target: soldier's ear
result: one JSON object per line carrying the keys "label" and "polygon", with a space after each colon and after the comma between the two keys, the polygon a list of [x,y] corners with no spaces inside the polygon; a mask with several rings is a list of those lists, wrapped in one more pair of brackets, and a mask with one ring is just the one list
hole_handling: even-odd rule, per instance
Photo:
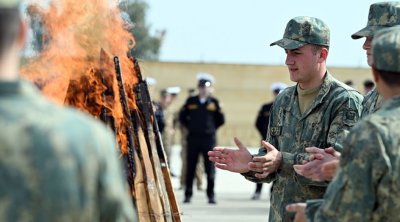
{"label": "soldier's ear", "polygon": [[323,61],[326,61],[328,56],[329,52],[327,48],[323,47],[323,49],[322,47],[319,54],[319,58]]}

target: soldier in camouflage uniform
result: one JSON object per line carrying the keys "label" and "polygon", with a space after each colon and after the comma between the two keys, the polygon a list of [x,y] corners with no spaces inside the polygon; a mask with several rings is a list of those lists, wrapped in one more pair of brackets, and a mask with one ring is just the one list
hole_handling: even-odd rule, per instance
{"label": "soldier in camouflage uniform", "polygon": [[[365,37],[366,39],[363,45],[363,49],[366,50],[368,61],[368,65],[372,66],[371,47],[371,43],[373,39],[374,34],[378,31],[385,28],[400,25],[400,1],[395,1],[391,2],[383,2],[372,4],[370,7],[367,26],[359,31],[350,36],[354,39]],[[376,88],[367,94],[363,102],[362,118],[376,111],[381,107],[383,99],[379,94],[376,89]]]}
{"label": "soldier in camouflage uniform", "polygon": [[[365,37],[366,39],[363,45],[363,49],[366,50],[368,64],[372,66],[371,43],[376,32],[385,28],[400,25],[400,4],[399,0],[394,2],[382,2],[373,4],[370,6],[367,26],[351,36],[354,39]],[[296,172],[313,180],[331,180],[335,174],[337,168],[339,164],[339,156],[333,149],[329,149],[324,152],[324,150],[311,149],[311,154],[319,156],[318,161],[313,161],[303,165],[295,166]],[[375,88],[375,89],[366,95],[362,103],[363,107],[362,114],[363,118],[368,115],[377,111],[381,107],[383,99]],[[332,157],[332,154],[336,154],[336,157]]]}
{"label": "soldier in camouflage uniform", "polygon": [[90,221],[138,221],[126,186],[124,186],[121,165],[117,158],[117,149],[112,133],[94,119],[70,109],[62,108],[45,99],[32,84],[20,79],[18,75],[19,52],[23,46],[26,34],[26,30],[19,14],[19,0],[0,0],[0,66],[0,125],[2,129],[0,133],[0,221],[63,221],[67,222]]}
{"label": "soldier in camouflage uniform", "polygon": [[361,112],[362,95],[347,85],[335,79],[327,70],[326,65],[329,43],[329,30],[324,22],[316,18],[302,16],[290,20],[286,28],[283,39],[271,44],[281,46],[287,52],[286,64],[289,70],[291,80],[299,84],[295,86],[287,88],[279,94],[275,101],[271,114],[267,138],[257,156],[253,157],[244,145],[235,137],[235,141],[240,150],[234,150],[223,147],[215,147],[213,152],[209,152],[210,160],[215,161],[217,167],[223,169],[241,173],[248,179],[255,182],[269,182],[274,181],[271,197],[271,204],[269,216],[269,221],[293,221],[294,214],[285,212],[285,206],[292,201],[309,199],[312,197],[321,198],[325,192],[327,184],[322,182],[315,182],[307,179],[295,173],[292,166],[308,159],[304,148],[312,146],[321,147],[334,147],[341,151],[341,142],[348,131],[357,121]]}
{"label": "soldier in camouflage uniform", "polygon": [[323,200],[315,200],[307,201],[307,204],[293,204],[288,206],[288,210],[296,212],[296,221],[395,221],[399,221],[400,201],[399,187],[400,179],[400,64],[400,28],[394,27],[377,32],[372,43],[372,71],[377,89],[384,100],[382,107],[377,111],[360,121],[350,132],[344,143],[343,156],[340,161],[340,167],[336,176],[329,186]]}

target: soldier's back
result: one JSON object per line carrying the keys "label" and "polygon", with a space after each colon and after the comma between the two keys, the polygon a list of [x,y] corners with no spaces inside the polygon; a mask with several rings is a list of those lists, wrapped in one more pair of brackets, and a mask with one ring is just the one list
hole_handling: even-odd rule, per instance
{"label": "soldier's back", "polygon": [[0,125],[2,129],[0,133],[0,174],[2,178],[0,182],[0,221],[107,221],[134,220],[134,212],[130,198],[123,185],[122,173],[116,155],[116,145],[111,133],[106,128],[96,121],[74,110],[60,107],[44,99],[29,83],[20,81],[12,83],[0,83]]}
{"label": "soldier's back", "polygon": [[[330,183],[321,206],[317,207],[314,213],[312,207],[308,208],[309,216],[315,221],[400,221],[398,215],[400,208],[400,194],[398,190],[400,178],[400,138],[399,134],[400,116],[400,97],[386,101],[378,111],[366,117],[362,120],[353,128],[344,142],[344,149],[341,156],[340,167],[332,182]],[[318,201],[312,203],[318,205]]]}
{"label": "soldier's back", "polygon": [[368,135],[377,135],[372,137],[373,142],[369,141],[372,145],[368,146],[368,140],[363,144],[367,150],[364,158],[373,163],[373,168],[376,168],[380,170],[372,171],[371,175],[376,175],[375,171],[379,171],[381,176],[378,181],[371,181],[371,184],[376,185],[376,191],[375,210],[372,216],[372,221],[400,221],[398,217],[398,213],[400,210],[400,193],[398,190],[400,183],[400,107],[400,97],[391,99],[382,105],[381,109],[367,118],[368,129],[361,133],[362,136],[368,137]]}

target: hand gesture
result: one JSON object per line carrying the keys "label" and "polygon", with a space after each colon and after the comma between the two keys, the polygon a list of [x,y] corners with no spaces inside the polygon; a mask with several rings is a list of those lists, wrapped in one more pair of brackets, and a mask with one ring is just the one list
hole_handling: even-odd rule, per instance
{"label": "hand gesture", "polygon": [[335,175],[338,167],[339,167],[339,163],[340,161],[339,159],[337,160],[333,160],[322,165],[322,173],[326,179],[326,180],[331,181]]}
{"label": "hand gesture", "polygon": [[282,155],[274,146],[269,143],[265,141],[262,141],[262,144],[267,151],[267,152],[268,153],[263,156],[255,156],[252,161],[252,162],[249,163],[249,169],[258,173],[254,175],[259,178],[263,178],[267,177],[270,173],[276,172],[279,167],[281,163],[282,159]]}
{"label": "hand gesture", "polygon": [[322,168],[324,164],[332,161],[340,159],[340,153],[335,150],[331,147],[325,149],[321,149],[316,147],[308,147],[304,149],[310,154],[309,161],[305,161],[303,165],[294,165],[293,168],[298,174],[313,180],[316,181],[324,181],[329,180],[333,178],[333,176],[327,176],[322,172]]}
{"label": "hand gesture", "polygon": [[234,141],[236,145],[239,149],[231,149],[224,147],[217,147],[213,148],[213,151],[208,151],[209,161],[215,162],[215,166],[220,169],[227,170],[233,172],[241,173],[245,173],[249,171],[248,164],[252,159],[252,156],[248,150],[241,142],[238,138],[234,137]]}
{"label": "hand gesture", "polygon": [[306,222],[307,220],[306,221],[305,211],[306,207],[306,203],[296,203],[294,204],[290,204],[286,206],[286,211],[295,213],[295,215],[294,222]]}

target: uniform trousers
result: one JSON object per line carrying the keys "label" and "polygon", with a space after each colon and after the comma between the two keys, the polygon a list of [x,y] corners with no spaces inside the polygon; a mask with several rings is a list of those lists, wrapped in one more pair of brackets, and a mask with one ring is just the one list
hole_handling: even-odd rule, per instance
{"label": "uniform trousers", "polygon": [[193,183],[195,175],[196,170],[196,166],[199,158],[199,155],[203,155],[204,164],[204,168],[207,176],[207,195],[209,199],[214,197],[215,170],[215,166],[208,158],[208,151],[211,151],[214,147],[216,143],[216,134],[189,134],[187,137],[187,144],[188,146],[186,164],[187,162],[187,170],[185,192],[185,197],[191,198],[193,191]]}

